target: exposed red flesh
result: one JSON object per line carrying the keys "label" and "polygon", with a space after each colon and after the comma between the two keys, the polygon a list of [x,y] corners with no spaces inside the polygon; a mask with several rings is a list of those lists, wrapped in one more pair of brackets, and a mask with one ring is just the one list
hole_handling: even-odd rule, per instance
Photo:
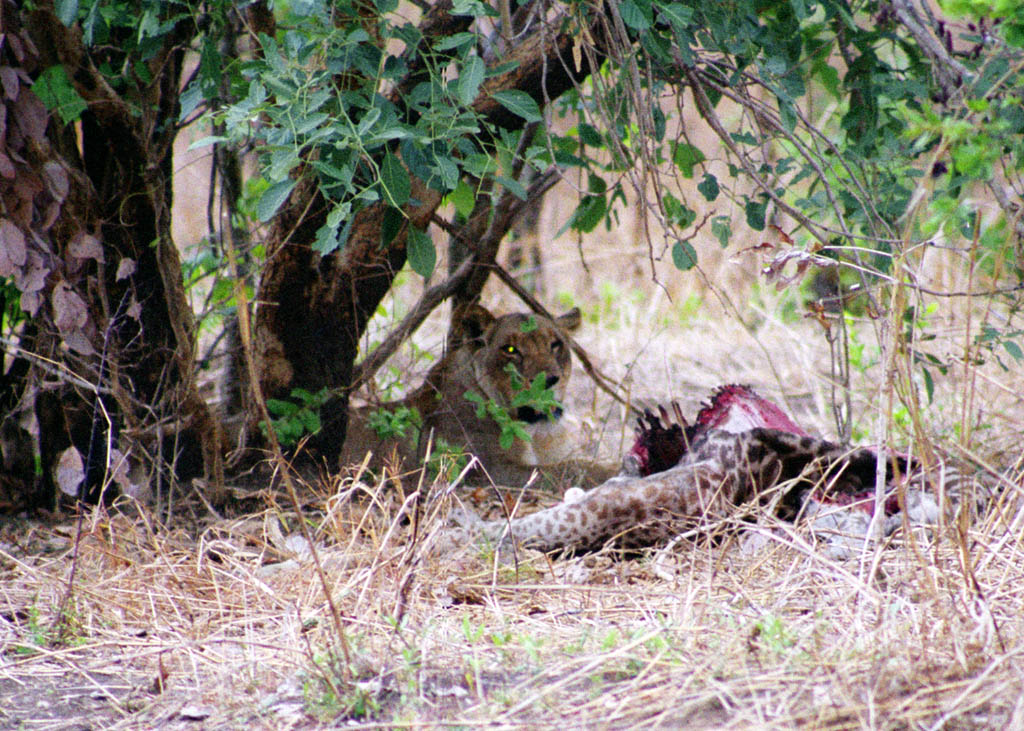
{"label": "exposed red flesh", "polygon": [[718,429],[732,433],[740,433],[758,427],[775,429],[803,436],[811,435],[793,422],[778,406],[762,397],[747,385],[731,384],[717,388],[709,403],[705,404],[698,414],[695,423],[699,429]]}
{"label": "exposed red flesh", "polygon": [[[662,405],[657,416],[648,409],[638,420],[637,439],[625,460],[628,469],[645,476],[669,469],[679,463],[688,451],[690,445],[704,433],[713,429],[736,433],[741,433],[756,428],[768,428],[805,436],[811,436],[808,432],[796,424],[775,404],[762,397],[747,385],[730,384],[717,388],[709,401],[703,405],[692,425],[687,424],[677,404],[673,404],[674,419]],[[851,505],[856,509],[874,513],[873,489],[856,493],[834,492],[827,495],[811,494],[813,499],[833,505]],[[886,499],[885,514],[893,514],[899,510],[895,494]]]}
{"label": "exposed red flesh", "polygon": [[708,430],[717,429],[734,433],[739,433],[759,427],[775,429],[809,437],[807,432],[798,426],[776,405],[760,396],[750,386],[731,384],[718,388],[700,410],[693,425],[688,425],[677,404],[673,404],[674,420],[663,406],[659,406],[660,418],[648,410],[638,420],[637,439],[626,458],[631,470],[645,476],[669,469],[680,461],[696,438]]}

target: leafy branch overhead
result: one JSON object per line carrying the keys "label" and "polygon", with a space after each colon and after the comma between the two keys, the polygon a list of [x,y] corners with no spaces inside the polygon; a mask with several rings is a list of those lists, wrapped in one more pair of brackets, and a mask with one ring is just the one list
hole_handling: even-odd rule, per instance
{"label": "leafy branch overhead", "polygon": [[[311,175],[330,206],[313,245],[323,255],[347,243],[357,212],[376,203],[387,207],[380,243],[388,246],[401,231],[411,211],[428,203],[424,191],[455,195],[468,190],[465,180],[491,179],[525,199],[525,188],[510,172],[521,126],[541,119],[539,101],[522,88],[538,93],[542,74],[546,91],[557,96],[570,83],[566,69],[543,71],[545,54],[557,57],[567,47],[571,34],[552,35],[546,26],[536,28],[527,39],[500,58],[483,58],[478,46],[484,37],[467,29],[490,11],[480,3],[454,7],[445,1],[434,4],[417,26],[403,20],[397,2],[377,4],[379,14],[369,23],[356,12],[313,3],[292,7],[291,28],[275,37],[261,34],[259,57],[231,68],[238,99],[220,106],[215,80],[224,71],[217,62],[200,63],[200,72],[186,91],[181,117],[188,117],[204,100],[215,106],[210,118],[226,131],[223,136],[205,138],[203,144],[258,142],[265,186],[255,210],[260,221],[269,221],[289,197],[299,175]],[[412,265],[426,277],[432,269],[434,260],[428,238],[414,235],[408,243]],[[203,59],[215,57],[212,40],[203,50]],[[527,155],[533,161],[545,151],[536,145]]]}
{"label": "leafy branch overhead", "polygon": [[[884,276],[893,242],[902,238],[901,218],[916,204],[923,166],[936,162],[929,214],[910,238],[923,241],[945,226],[957,231],[972,224],[968,188],[983,185],[1002,202],[1008,224],[1015,226],[1014,196],[993,189],[996,180],[1013,180],[1021,145],[1019,12],[997,4],[949,2],[950,12],[984,14],[1001,22],[987,36],[940,20],[905,0],[891,5],[868,3],[855,15],[833,3],[720,4],[628,0],[603,4],[600,12],[584,3],[526,4],[515,14],[521,28],[490,30],[500,14],[484,2],[433,3],[418,25],[408,21],[395,2],[378,2],[371,17],[325,3],[301,3],[291,8],[286,31],[260,37],[258,58],[223,69],[212,38],[202,46],[200,72],[183,95],[182,119],[207,101],[226,135],[207,141],[258,142],[265,186],[256,209],[259,220],[268,221],[288,198],[299,175],[313,175],[329,206],[313,247],[326,254],[347,243],[356,212],[377,203],[389,208],[380,237],[385,246],[399,234],[415,207],[426,202],[418,186],[456,200],[472,189],[489,196],[504,188],[523,196],[525,188],[511,173],[523,124],[554,113],[577,118],[567,134],[539,133],[522,152],[524,162],[535,169],[578,167],[587,172],[587,189],[568,225],[586,233],[610,218],[627,193],[653,199],[640,212],[654,215],[673,238],[672,259],[683,270],[698,264],[689,234],[700,222],[695,205],[665,186],[646,186],[658,178],[660,161],[672,161],[682,177],[697,180],[702,205],[740,204],[748,227],[761,232],[772,215],[783,214],[806,232],[805,243],[849,259],[851,246],[883,254],[868,266]],[[698,108],[721,138],[725,151],[706,149],[668,133],[671,118],[683,119],[683,89],[692,86]],[[428,276],[434,266],[427,239],[419,235],[408,242],[414,270]],[[734,236],[727,218],[718,215],[711,230],[724,246]],[[743,113],[726,125],[717,109],[723,99],[738,104]],[[231,74],[234,99],[223,100],[216,82],[225,71]]]}

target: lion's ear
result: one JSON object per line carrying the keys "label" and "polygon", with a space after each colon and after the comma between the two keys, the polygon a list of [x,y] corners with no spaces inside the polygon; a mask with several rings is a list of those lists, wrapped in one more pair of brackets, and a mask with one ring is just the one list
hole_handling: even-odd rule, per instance
{"label": "lion's ear", "polygon": [[555,319],[555,323],[561,328],[567,331],[575,331],[581,325],[581,311],[577,306],[573,308]]}
{"label": "lion's ear", "polygon": [[478,345],[483,345],[483,336],[496,319],[491,313],[479,304],[471,304],[453,314],[452,340],[456,347],[460,344],[474,342]]}

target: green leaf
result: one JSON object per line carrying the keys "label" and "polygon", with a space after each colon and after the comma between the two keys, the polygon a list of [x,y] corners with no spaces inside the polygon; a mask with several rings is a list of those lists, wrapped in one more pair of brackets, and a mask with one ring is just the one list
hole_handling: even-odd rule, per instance
{"label": "green leaf", "polygon": [[604,140],[600,132],[590,124],[582,122],[578,125],[578,132],[580,140],[586,145],[594,147],[602,147],[604,144]]}
{"label": "green leaf", "polygon": [[318,229],[312,247],[316,251],[323,256],[329,254],[338,248],[337,228],[327,224]]}
{"label": "green leaf", "polygon": [[372,107],[364,114],[356,129],[356,135],[360,137],[365,137],[370,131],[379,118],[381,113],[380,108],[376,107]]}
{"label": "green leaf", "polygon": [[472,53],[467,58],[458,79],[457,86],[459,101],[465,106],[470,106],[477,96],[480,86],[484,80],[485,66],[483,61],[476,53]]}
{"label": "green leaf", "polygon": [[453,0],[451,14],[456,15],[466,15],[474,17],[498,17],[498,12],[485,3],[478,0]]}
{"label": "green leaf", "polygon": [[1015,360],[1020,361],[1024,360],[1024,353],[1020,347],[1015,341],[1005,340],[1002,344],[1004,348]]}
{"label": "green leaf", "polygon": [[718,196],[720,192],[719,185],[715,176],[709,173],[705,173],[701,182],[697,186],[698,192],[699,190],[708,202],[713,202]]}
{"label": "green leaf", "polygon": [[765,227],[765,219],[767,204],[766,196],[762,193],[760,200],[754,199],[748,199],[745,205],[746,223],[753,229],[757,231],[762,231]]}
{"label": "green leaf", "polygon": [[405,217],[400,209],[392,207],[388,207],[384,212],[382,216],[381,227],[381,245],[385,247],[389,246],[402,228],[406,221]]}
{"label": "green leaf", "polygon": [[310,115],[304,118],[300,118],[296,121],[295,130],[296,135],[302,135],[306,134],[317,127],[328,119],[328,115],[322,112],[318,112]]}
{"label": "green leaf", "polygon": [[82,112],[87,108],[87,104],[79,95],[72,85],[63,66],[57,65],[48,68],[36,79],[31,88],[32,92],[36,94],[48,110],[57,112],[65,124],[78,120]]}
{"label": "green leaf", "polygon": [[201,147],[205,147],[208,145],[226,141],[227,137],[217,134],[212,134],[207,137],[203,137],[188,145],[188,149],[198,149]]}
{"label": "green leaf", "polygon": [[55,11],[58,18],[62,24],[69,27],[74,23],[77,18],[79,6],[78,0],[58,0],[55,3]]}
{"label": "green leaf", "polygon": [[285,201],[296,184],[297,181],[292,179],[285,179],[274,184],[267,188],[263,193],[257,205],[257,216],[259,221],[264,223],[270,220]]}
{"label": "green leaf", "polygon": [[289,416],[294,414],[301,408],[295,403],[288,401],[270,398],[266,400],[266,405],[268,410],[272,415],[279,416]]}
{"label": "green leaf", "polygon": [[577,208],[570,221],[570,225],[574,229],[584,233],[590,233],[604,218],[608,209],[604,195],[585,195]]}
{"label": "green leaf", "polygon": [[672,252],[673,264],[681,271],[687,271],[693,268],[697,263],[697,255],[695,250],[689,242],[685,241],[678,241],[673,245]]}
{"label": "green leaf", "polygon": [[407,246],[407,258],[411,268],[425,279],[430,277],[436,264],[436,251],[432,240],[426,233],[410,225]]}
{"label": "green leaf", "polygon": [[465,182],[460,180],[456,187],[449,196],[452,203],[455,207],[458,214],[466,220],[470,216],[475,205],[475,195],[473,189]]}
{"label": "green leaf", "polygon": [[731,235],[731,228],[729,218],[725,216],[716,216],[712,221],[712,232],[722,248],[727,248]]}
{"label": "green leaf", "polygon": [[656,105],[651,108],[651,113],[654,124],[654,138],[660,143],[664,139],[665,131],[666,133],[667,120],[663,111]]}
{"label": "green leaf", "polygon": [[404,206],[408,201],[411,191],[411,182],[407,171],[399,159],[392,153],[388,153],[382,162],[380,170],[381,182],[384,188],[386,197],[391,204],[397,208]]}
{"label": "green leaf", "polygon": [[665,213],[669,223],[674,226],[684,228],[692,224],[696,219],[696,212],[689,208],[682,202],[677,199],[673,194],[667,192],[662,196],[662,201]]}
{"label": "green leaf", "polygon": [[104,23],[100,15],[100,3],[94,2],[88,11],[82,24],[83,32],[83,41],[87,47],[94,44],[97,29],[102,33],[104,29]]}
{"label": "green leaf", "polygon": [[930,372],[927,368],[922,367],[921,369],[923,377],[925,389],[928,401],[929,404],[933,403],[934,395],[934,383],[933,378]]}
{"label": "green leaf", "polygon": [[658,5],[658,13],[663,17],[676,29],[684,29],[690,22],[694,12],[692,8],[680,3],[671,3],[662,6]]}
{"label": "green leaf", "polygon": [[292,145],[287,145],[273,150],[270,154],[268,164],[265,169],[264,176],[271,180],[284,180],[289,174],[299,163],[298,150]]}
{"label": "green leaf", "polygon": [[449,156],[445,155],[436,155],[434,158],[434,170],[436,171],[441,183],[441,190],[446,191],[450,191],[455,189],[459,181],[459,172],[458,167],[454,160]]}
{"label": "green leaf", "polygon": [[673,161],[686,178],[692,178],[694,173],[694,166],[705,160],[703,153],[696,147],[687,143],[678,143],[674,146],[673,155]]}
{"label": "green leaf", "polygon": [[464,398],[476,405],[475,413],[478,418],[484,418],[486,414],[485,404],[483,398],[478,394],[467,390],[463,395]]}
{"label": "green leaf", "polygon": [[528,93],[518,90],[495,91],[491,96],[505,108],[528,122],[536,122],[542,119],[538,105]]}
{"label": "green leaf", "polygon": [[506,190],[514,195],[521,200],[526,200],[527,196],[527,190],[516,180],[507,176],[497,175],[495,178],[497,182],[503,186]]}
{"label": "green leaf", "polygon": [[794,106],[780,96],[777,101],[779,107],[780,119],[784,127],[788,132],[792,133],[798,121]]}
{"label": "green leaf", "polygon": [[825,90],[834,98],[838,100],[842,100],[842,93],[840,87],[839,73],[835,68],[823,62],[815,65],[813,70]]}
{"label": "green leaf", "polygon": [[320,430],[321,426],[321,422],[318,414],[305,408],[297,413],[297,417],[306,433],[310,434],[314,434]]}
{"label": "green leaf", "polygon": [[459,48],[463,46],[475,44],[477,38],[476,34],[468,32],[462,32],[449,36],[442,37],[434,45],[434,49],[439,52],[451,50]]}
{"label": "green leaf", "polygon": [[650,6],[646,7],[647,12],[634,0],[624,0],[619,4],[619,9],[623,22],[628,26],[638,31],[644,31],[650,28],[652,24],[650,17]]}
{"label": "green leaf", "polygon": [[194,111],[203,100],[203,92],[198,82],[194,81],[180,94],[180,109],[178,121],[182,121],[190,114]]}

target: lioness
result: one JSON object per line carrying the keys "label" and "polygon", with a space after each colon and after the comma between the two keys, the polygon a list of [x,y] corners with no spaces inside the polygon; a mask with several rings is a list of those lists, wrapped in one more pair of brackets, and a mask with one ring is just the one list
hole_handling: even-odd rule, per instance
{"label": "lioness", "polygon": [[[544,373],[543,382],[559,402],[563,402],[571,372],[571,355],[568,341],[563,332],[578,329],[582,317],[576,307],[553,320],[537,314],[513,313],[496,317],[480,305],[472,305],[455,314],[446,354],[429,372],[423,384],[405,399],[380,407],[392,411],[402,407],[414,407],[423,419],[415,455],[421,459],[429,436],[465,450],[479,458],[484,470],[470,477],[474,483],[488,480],[507,485],[523,484],[535,468],[559,468],[556,476],[592,484],[606,476],[612,469],[570,460],[578,454],[581,439],[576,421],[564,415],[560,406],[543,413],[530,403],[520,405],[515,396]],[[382,457],[394,447],[369,429],[371,409],[360,409],[351,416],[343,458],[347,462],[359,461],[369,448]],[[516,438],[506,450],[500,446],[501,428],[492,415],[477,416],[485,402],[492,401],[520,423],[530,440]],[[407,443],[398,452],[408,460],[413,451]]]}

